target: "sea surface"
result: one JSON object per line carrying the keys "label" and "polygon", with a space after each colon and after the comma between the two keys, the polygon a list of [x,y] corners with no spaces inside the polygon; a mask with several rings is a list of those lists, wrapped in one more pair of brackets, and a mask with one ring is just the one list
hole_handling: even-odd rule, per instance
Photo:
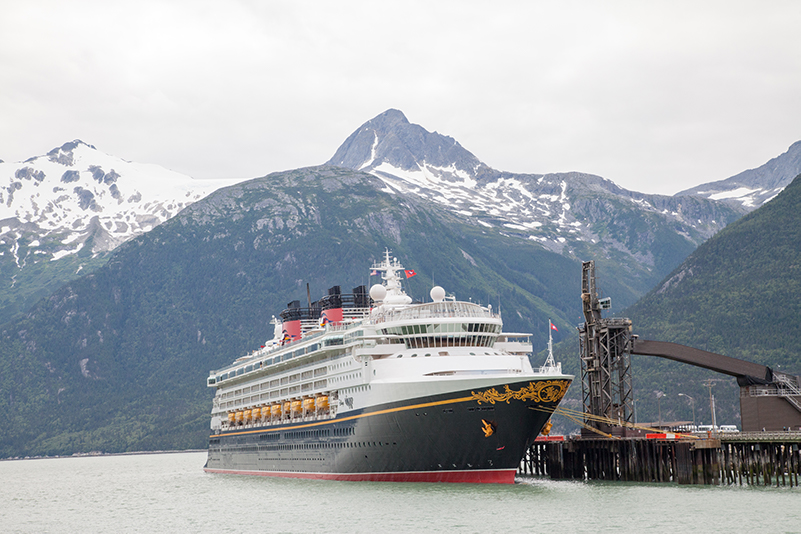
{"label": "sea surface", "polygon": [[0,461],[0,533],[163,533],[392,533],[547,533],[598,532],[732,533],[747,532],[801,533],[801,490],[796,488],[678,486],[673,484],[616,483],[553,481],[544,478],[520,479],[513,485],[435,484],[315,481],[212,474],[204,474],[205,452],[174,453]]}

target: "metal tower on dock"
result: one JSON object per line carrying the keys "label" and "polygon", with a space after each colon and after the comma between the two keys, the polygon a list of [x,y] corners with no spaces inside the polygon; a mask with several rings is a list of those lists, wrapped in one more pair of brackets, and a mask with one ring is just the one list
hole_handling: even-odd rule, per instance
{"label": "metal tower on dock", "polygon": [[[586,322],[579,327],[582,388],[582,394],[586,424],[598,430],[599,433],[621,436],[626,435],[626,429],[621,426],[598,422],[598,417],[622,423],[632,423],[633,409],[633,398],[630,359],[632,343],[632,322],[626,318],[602,318],[601,310],[611,308],[611,298],[598,299],[595,282],[595,266],[594,261],[583,262],[582,283],[582,295],[583,311]],[[588,430],[581,430],[584,437],[592,437],[597,435]]]}

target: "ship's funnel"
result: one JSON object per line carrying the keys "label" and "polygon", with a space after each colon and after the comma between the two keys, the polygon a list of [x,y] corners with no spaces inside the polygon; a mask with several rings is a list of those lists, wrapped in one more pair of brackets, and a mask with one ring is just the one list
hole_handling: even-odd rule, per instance
{"label": "ship's funnel", "polygon": [[322,311],[320,317],[320,324],[323,326],[330,323],[335,324],[340,324],[343,320],[343,315],[341,289],[340,286],[334,286],[328,290],[328,295],[322,298]]}
{"label": "ship's funnel", "polygon": [[301,339],[301,321],[302,313],[299,301],[296,300],[289,303],[287,309],[281,312],[282,326],[282,343],[285,343]]}

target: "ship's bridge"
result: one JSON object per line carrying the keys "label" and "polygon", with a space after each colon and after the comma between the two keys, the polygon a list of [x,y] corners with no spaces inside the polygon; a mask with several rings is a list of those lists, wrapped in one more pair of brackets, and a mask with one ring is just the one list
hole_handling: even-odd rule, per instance
{"label": "ship's bridge", "polygon": [[373,321],[382,334],[396,336],[403,340],[407,348],[449,347],[460,346],[492,347],[502,328],[502,319],[490,309],[474,303],[451,301],[441,301],[412,306],[373,317]]}

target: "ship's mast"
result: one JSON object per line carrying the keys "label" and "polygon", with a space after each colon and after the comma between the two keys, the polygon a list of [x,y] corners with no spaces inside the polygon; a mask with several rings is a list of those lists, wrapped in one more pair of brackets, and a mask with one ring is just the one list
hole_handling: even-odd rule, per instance
{"label": "ship's mast", "polygon": [[553,354],[552,334],[553,326],[551,321],[549,318],[549,325],[548,329],[549,331],[548,354],[547,358],[544,364],[540,369],[540,373],[552,373],[561,374],[561,363],[557,364],[555,361]]}
{"label": "ship's mast", "polygon": [[388,247],[385,251],[383,262],[376,263],[371,267],[372,271],[377,271],[382,273],[383,286],[386,288],[386,296],[382,299],[384,305],[404,305],[409,304],[413,301],[403,290],[398,272],[405,270],[397,258],[391,258]]}

